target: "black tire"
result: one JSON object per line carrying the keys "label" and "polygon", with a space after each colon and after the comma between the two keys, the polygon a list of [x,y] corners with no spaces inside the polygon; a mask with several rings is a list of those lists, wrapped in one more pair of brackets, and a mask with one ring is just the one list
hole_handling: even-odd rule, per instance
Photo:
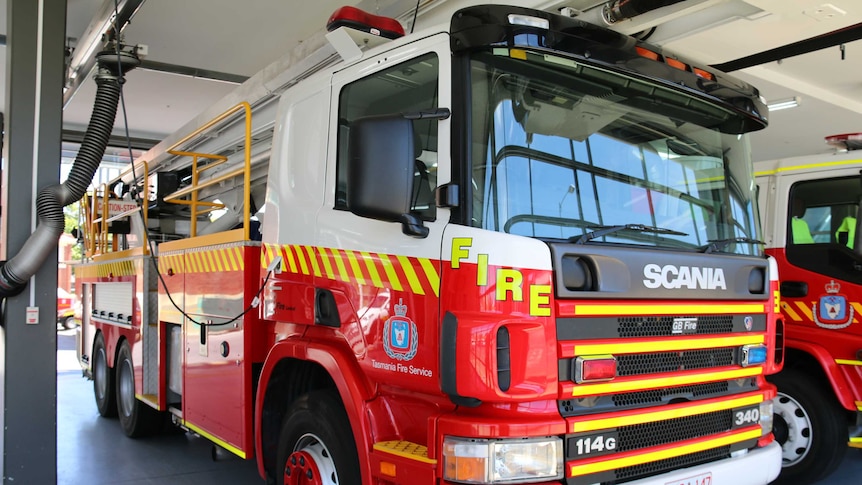
{"label": "black tire", "polygon": [[91,373],[93,378],[94,394],[97,407],[99,414],[104,417],[117,417],[117,408],[115,396],[115,369],[108,367],[107,353],[103,336],[100,332],[96,337],[93,345]]}
{"label": "black tire", "polygon": [[778,387],[778,395],[774,401],[774,416],[773,431],[777,441],[782,447],[782,470],[775,484],[786,484],[801,485],[814,482],[831,474],[840,464],[845,454],[849,437],[849,425],[847,414],[837,401],[831,389],[825,387],[813,377],[805,373],[790,369],[768,378]]}
{"label": "black tire", "polygon": [[307,393],[294,402],[284,420],[280,434],[275,474],[277,485],[284,485],[290,475],[298,473],[306,474],[316,469],[322,475],[309,480],[310,483],[321,483],[325,485],[350,485],[362,483],[356,446],[349,421],[337,393],[333,390],[320,390]]}
{"label": "black tire", "polygon": [[74,317],[75,316],[66,316],[61,322],[64,329],[73,329],[77,327],[77,323]]}
{"label": "black tire", "polygon": [[115,368],[116,372],[116,406],[122,428],[127,436],[136,438],[155,434],[161,430],[163,422],[163,413],[138,400],[135,395],[134,368],[131,353],[128,342],[124,341],[120,347]]}

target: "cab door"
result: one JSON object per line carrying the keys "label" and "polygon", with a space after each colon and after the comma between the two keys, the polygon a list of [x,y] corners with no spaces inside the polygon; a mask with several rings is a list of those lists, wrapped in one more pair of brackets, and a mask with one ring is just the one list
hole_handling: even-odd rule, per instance
{"label": "cab door", "polygon": [[[331,298],[340,316],[342,334],[372,383],[388,384],[425,393],[439,392],[438,376],[439,302],[441,240],[450,216],[448,208],[437,207],[434,201],[435,188],[450,181],[449,148],[450,119],[414,120],[414,187],[411,213],[419,218],[428,230],[426,238],[404,234],[401,224],[356,216],[346,204],[348,139],[353,122],[362,117],[426,111],[437,108],[451,108],[449,37],[439,34],[360,61],[336,73],[333,77],[330,132],[324,205],[319,215],[316,245],[321,265],[315,283],[318,298]],[[375,174],[385,180],[387,173]]]}

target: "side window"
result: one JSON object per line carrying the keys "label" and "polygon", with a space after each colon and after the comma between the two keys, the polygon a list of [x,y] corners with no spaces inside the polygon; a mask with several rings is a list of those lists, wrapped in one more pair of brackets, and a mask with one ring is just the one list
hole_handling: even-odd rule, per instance
{"label": "side window", "polygon": [[788,220],[788,245],[827,243],[841,244],[851,249],[854,247],[856,220],[859,198],[862,193],[862,186],[856,177],[799,182],[793,185],[790,192]]}
{"label": "side window", "polygon": [[856,247],[856,230],[860,196],[862,196],[862,184],[857,176],[798,182],[791,187],[788,201],[787,228],[787,258],[794,265],[829,276],[845,279],[859,278],[859,274],[853,274],[854,261],[860,259],[853,252]]}
{"label": "side window", "polygon": [[[439,62],[436,54],[431,53],[370,75],[343,87],[339,96],[338,145],[336,172],[336,188],[335,209],[348,209],[346,189],[347,185],[346,161],[348,157],[348,140],[351,123],[357,119],[368,116],[393,114],[422,111],[438,107],[438,94]],[[413,125],[414,130],[415,166],[412,210],[424,220],[434,220],[436,211],[434,203],[434,190],[436,186],[438,120],[414,120]]]}

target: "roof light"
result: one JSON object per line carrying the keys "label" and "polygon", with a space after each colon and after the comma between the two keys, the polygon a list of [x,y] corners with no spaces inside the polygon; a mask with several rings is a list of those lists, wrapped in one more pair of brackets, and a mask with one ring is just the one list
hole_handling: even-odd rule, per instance
{"label": "roof light", "polygon": [[611,380],[616,377],[617,365],[615,357],[611,355],[598,355],[594,356],[581,356],[575,359],[574,380],[578,384],[583,383],[605,381]]}
{"label": "roof light", "polygon": [[345,6],[336,10],[330,17],[327,23],[327,31],[332,31],[340,27],[348,27],[378,36],[390,39],[394,39],[404,36],[404,30],[402,25],[396,20],[392,18],[374,15],[368,13],[355,7],[349,6]]}
{"label": "roof light", "polygon": [[508,22],[513,25],[519,25],[543,29],[548,30],[550,27],[549,20],[541,18],[517,14],[508,14]]}
{"label": "roof light", "polygon": [[711,73],[702,69],[695,67],[691,68],[695,74],[699,77],[712,81],[716,80],[715,76]]}
{"label": "roof light", "polygon": [[660,59],[660,55],[657,53],[642,47],[636,45],[636,52],[641,56],[654,61],[658,61]]}
{"label": "roof light", "polygon": [[862,149],[862,133],[849,133],[845,134],[834,135],[825,137],[825,141],[829,144],[836,147],[850,151],[853,150]]}
{"label": "roof light", "polygon": [[687,71],[689,70],[689,66],[683,62],[676,59],[668,58],[664,59],[668,65],[675,68],[683,71]]}

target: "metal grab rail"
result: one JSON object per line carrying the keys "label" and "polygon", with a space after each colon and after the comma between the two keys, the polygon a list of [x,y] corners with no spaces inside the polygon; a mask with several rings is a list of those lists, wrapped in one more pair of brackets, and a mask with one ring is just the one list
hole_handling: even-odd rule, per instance
{"label": "metal grab rail", "polygon": [[[90,258],[96,255],[117,250],[118,240],[110,236],[109,229],[110,223],[127,217],[138,212],[142,212],[143,228],[147,228],[149,191],[148,183],[143,184],[143,202],[134,209],[111,215],[109,205],[111,201],[108,183],[103,183],[101,187],[95,188],[92,192],[85,194],[81,201],[84,220],[82,235],[85,257]],[[148,162],[141,160],[123,172],[133,172],[133,167],[137,167],[138,170],[143,169],[142,177],[144,181],[148,180],[149,174]],[[143,255],[149,254],[149,248],[143,244]]]}
{"label": "metal grab rail", "polygon": [[[197,220],[199,216],[220,208],[225,208],[224,204],[199,200],[199,191],[203,189],[234,177],[242,173],[244,178],[243,203],[243,229],[244,239],[248,240],[250,231],[250,215],[248,209],[250,205],[251,159],[251,105],[247,102],[241,102],[205,124],[170,147],[167,151],[170,155],[192,157],[192,176],[191,185],[163,197],[164,202],[190,206],[191,215],[190,228],[190,237],[195,237],[197,233]],[[245,124],[244,147],[244,168],[229,171],[222,175],[204,182],[199,181],[201,174],[228,161],[228,156],[180,150],[176,149],[185,144],[196,137],[212,129],[240,111],[244,111]],[[199,167],[201,159],[213,160]],[[191,196],[191,200],[181,199],[187,196]],[[203,209],[198,208],[203,205]]]}

